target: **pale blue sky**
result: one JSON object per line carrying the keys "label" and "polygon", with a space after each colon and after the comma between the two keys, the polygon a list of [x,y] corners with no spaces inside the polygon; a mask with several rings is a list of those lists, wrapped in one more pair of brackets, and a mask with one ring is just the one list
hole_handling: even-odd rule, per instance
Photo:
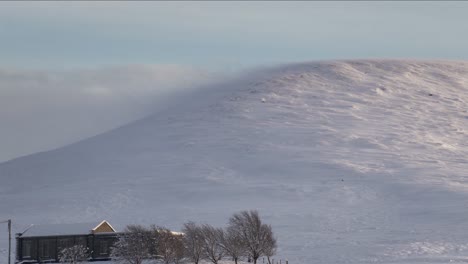
{"label": "pale blue sky", "polygon": [[91,68],[113,65],[138,64],[180,64],[212,69],[231,69],[285,62],[331,59],[366,58],[411,58],[468,59],[468,2],[154,2],[85,2],[0,2],[0,67],[55,69]]}

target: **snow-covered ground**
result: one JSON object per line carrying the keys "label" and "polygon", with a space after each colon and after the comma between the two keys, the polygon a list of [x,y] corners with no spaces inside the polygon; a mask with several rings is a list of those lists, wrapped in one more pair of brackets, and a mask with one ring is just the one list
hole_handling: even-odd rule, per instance
{"label": "snow-covered ground", "polygon": [[[190,220],[222,226],[233,212],[246,209],[258,209],[266,222],[273,224],[279,243],[278,257],[289,260],[290,264],[324,263],[440,263],[468,261],[468,107],[468,63],[400,60],[364,60],[356,61],[317,62],[289,65],[254,71],[243,76],[177,97],[170,106],[145,119],[60,149],[28,156],[0,164],[0,218],[13,218],[15,233],[32,223],[49,223],[88,222],[106,219],[118,229],[129,223],[164,225],[177,231],[184,222]],[[2,239],[0,245],[3,249],[6,241]]]}

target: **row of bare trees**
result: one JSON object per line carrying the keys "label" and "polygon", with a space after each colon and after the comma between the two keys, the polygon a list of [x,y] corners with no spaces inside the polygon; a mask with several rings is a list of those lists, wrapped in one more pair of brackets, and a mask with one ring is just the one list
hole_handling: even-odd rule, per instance
{"label": "row of bare trees", "polygon": [[190,221],[184,225],[181,233],[172,232],[166,228],[153,226],[148,228],[138,225],[127,226],[125,230],[116,243],[112,251],[113,258],[129,264],[141,264],[144,259],[157,259],[166,264],[172,263],[177,264],[187,262],[198,264],[203,260],[217,264],[220,260],[228,258],[233,260],[237,264],[239,260],[245,259],[256,264],[259,257],[266,256],[270,264],[270,257],[276,253],[277,244],[271,226],[263,223],[257,211],[243,211],[233,215],[229,220],[228,226],[224,229],[205,224],[200,225]]}
{"label": "row of bare trees", "polygon": [[163,227],[151,226],[149,228],[139,225],[128,225],[119,237],[112,250],[112,257],[116,260],[130,264],[141,264],[146,259],[157,259],[167,264],[172,263],[178,264],[185,258],[185,252],[183,238],[182,234],[173,232],[168,229]]}

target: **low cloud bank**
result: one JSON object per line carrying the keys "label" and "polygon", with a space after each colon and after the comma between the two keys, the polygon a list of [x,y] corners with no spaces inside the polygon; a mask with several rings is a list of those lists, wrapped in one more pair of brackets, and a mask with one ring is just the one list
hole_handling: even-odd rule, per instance
{"label": "low cloud bank", "polygon": [[102,69],[61,72],[0,69],[0,162],[24,155],[56,148],[106,131],[143,117],[152,113],[168,98],[182,91],[192,89],[208,83],[213,80],[214,74],[188,67],[173,65],[133,65],[135,66],[118,67]]}

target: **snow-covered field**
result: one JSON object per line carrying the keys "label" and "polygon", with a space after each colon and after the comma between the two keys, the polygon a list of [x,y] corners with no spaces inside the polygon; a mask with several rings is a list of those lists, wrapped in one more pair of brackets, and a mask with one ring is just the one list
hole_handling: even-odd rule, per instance
{"label": "snow-covered field", "polygon": [[[365,60],[295,64],[250,72],[238,79],[216,84],[172,99],[172,105],[147,118],[89,139],[56,150],[28,156],[0,164],[0,218],[13,218],[15,233],[32,223],[90,222],[105,219],[118,228],[131,223],[164,225],[177,231],[184,222],[190,220],[222,226],[233,212],[246,209],[258,209],[266,222],[273,224],[279,243],[278,258],[288,259],[290,264],[331,263],[431,263],[468,262],[468,63],[400,60]],[[0,246],[4,251],[6,241],[2,238]]]}

